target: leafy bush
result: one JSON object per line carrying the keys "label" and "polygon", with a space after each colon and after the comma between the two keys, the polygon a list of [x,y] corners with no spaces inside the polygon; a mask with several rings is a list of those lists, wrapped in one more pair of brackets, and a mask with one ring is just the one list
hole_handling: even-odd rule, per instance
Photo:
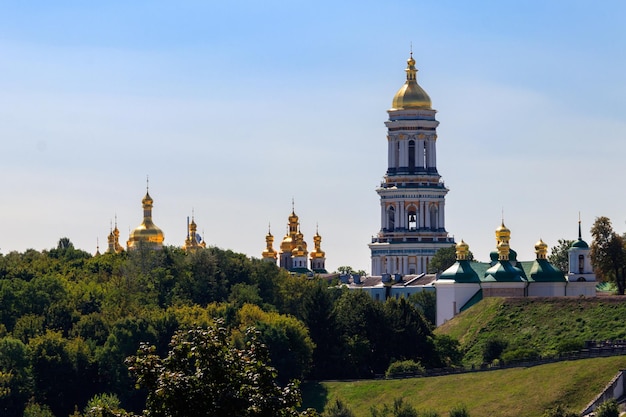
{"label": "leafy bush", "polygon": [[501,355],[501,359],[506,363],[518,361],[522,361],[535,360],[541,358],[537,351],[533,349],[524,348],[520,348],[510,351],[506,351]]}
{"label": "leafy bush", "polygon": [[326,407],[320,417],[355,417],[354,413],[339,399],[336,399]]}
{"label": "leafy bush", "polygon": [[400,361],[392,362],[384,375],[388,378],[399,376],[405,374],[424,374],[425,370],[421,363],[409,360]]}
{"label": "leafy bush", "polygon": [[486,341],[483,350],[483,361],[486,363],[491,363],[496,359],[500,359],[502,353],[506,348],[508,344],[506,341],[494,338]]}
{"label": "leafy bush", "polygon": [[409,404],[404,402],[402,398],[395,399],[392,408],[387,404],[383,405],[382,409],[378,409],[377,407],[372,407],[370,411],[371,413],[371,417],[419,417],[419,413],[417,411],[413,406]]}
{"label": "leafy bush", "polygon": [[470,415],[465,405],[459,404],[450,410],[449,415],[449,417],[470,417]]}
{"label": "leafy bush", "polygon": [[612,399],[601,404],[596,410],[596,417],[619,417],[619,409],[616,400]]}
{"label": "leafy bush", "polygon": [[542,415],[542,417],[578,417],[578,413],[572,411],[565,408],[560,404],[556,406],[545,411]]}
{"label": "leafy bush", "polygon": [[575,352],[579,351],[584,348],[584,342],[579,340],[564,340],[557,345],[557,352],[560,353]]}

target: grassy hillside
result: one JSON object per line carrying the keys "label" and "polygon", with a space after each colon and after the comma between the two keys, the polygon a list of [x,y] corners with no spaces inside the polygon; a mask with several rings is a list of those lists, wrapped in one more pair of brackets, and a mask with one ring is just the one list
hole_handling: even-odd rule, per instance
{"label": "grassy hillside", "polygon": [[449,321],[435,331],[439,334],[446,334],[460,341],[465,356],[464,363],[469,364],[480,364],[482,360],[482,351],[486,341],[492,339],[504,340],[508,345],[508,349],[533,349],[541,355],[551,355],[557,353],[564,346],[583,342],[587,340],[626,339],[626,298],[604,296],[593,298],[492,298],[486,299]]}
{"label": "grassy hillside", "polygon": [[461,403],[466,406],[472,417],[492,416],[505,417],[538,417],[546,409],[560,403],[578,412],[598,394],[619,370],[626,368],[626,357],[611,357],[562,362],[526,368],[519,368],[437,377],[394,380],[373,380],[349,382],[333,382],[311,383],[303,385],[304,405],[321,409],[326,402],[339,398],[352,409],[357,417],[369,417],[371,406],[379,406],[384,403],[391,404],[395,398],[401,397],[419,410],[435,410],[445,417],[450,409]]}

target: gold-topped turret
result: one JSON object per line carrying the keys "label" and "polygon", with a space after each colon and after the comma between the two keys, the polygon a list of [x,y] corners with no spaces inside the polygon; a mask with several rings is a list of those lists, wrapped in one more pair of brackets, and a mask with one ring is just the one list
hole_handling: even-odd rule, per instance
{"label": "gold-topped turret", "polygon": [[392,110],[419,109],[423,109],[432,110],[432,105],[430,97],[428,95],[417,82],[417,71],[413,57],[411,52],[410,58],[407,60],[406,77],[406,82],[398,91],[395,95],[392,102]]}
{"label": "gold-topped turret", "polygon": [[262,253],[262,257],[264,260],[271,261],[275,263],[277,258],[278,253],[274,250],[273,246],[274,238],[272,234],[271,233],[270,227],[268,225],[268,232],[266,236],[266,248]]}
{"label": "gold-topped turret", "polygon": [[188,224],[188,230],[187,237],[185,241],[184,249],[187,251],[192,251],[198,249],[205,248],[206,244],[204,240],[197,232],[197,225],[194,220],[194,216],[192,213],[192,218],[190,224],[187,216]]}
{"label": "gold-topped turret", "polygon": [[325,253],[321,248],[321,244],[322,238],[319,234],[318,230],[316,230],[316,234],[313,237],[314,243],[314,247],[315,247],[313,251],[311,251],[310,256],[311,260],[318,258],[325,258]]}
{"label": "gold-topped turret", "polygon": [[547,259],[548,246],[541,238],[535,245],[535,252],[537,256],[537,259]]}
{"label": "gold-topped turret", "polygon": [[497,228],[495,233],[497,242],[498,259],[509,261],[510,247],[509,243],[511,231],[505,226],[502,220],[501,226]]}
{"label": "gold-topped turret", "polygon": [[456,246],[456,257],[457,261],[467,260],[469,255],[469,245],[462,240]]}
{"label": "gold-topped turret", "polygon": [[108,237],[108,244],[107,253],[120,253],[124,251],[124,249],[119,243],[120,232],[117,225],[117,216],[115,216],[115,227],[111,229],[110,233]]}
{"label": "gold-topped turret", "polygon": [[142,200],[143,212],[143,220],[141,224],[131,232],[127,244],[128,249],[132,250],[136,249],[140,246],[146,246],[153,249],[161,249],[164,241],[164,232],[154,224],[152,220],[152,214],[153,200],[149,194],[147,186],[146,194]]}

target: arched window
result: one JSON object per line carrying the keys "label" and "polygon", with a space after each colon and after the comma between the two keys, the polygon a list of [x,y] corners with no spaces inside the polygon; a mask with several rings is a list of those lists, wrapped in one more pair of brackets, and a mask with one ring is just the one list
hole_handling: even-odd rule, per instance
{"label": "arched window", "polygon": [[409,171],[412,172],[415,170],[416,161],[415,142],[414,140],[410,140],[408,146],[408,153],[409,151],[408,157]]}
{"label": "arched window", "polygon": [[579,273],[584,273],[584,255],[580,254],[578,258],[578,265]]}
{"label": "arched window", "polygon": [[411,206],[407,211],[407,221],[408,229],[411,230],[416,230],[417,228],[417,211],[415,207]]}
{"label": "arched window", "polygon": [[395,228],[395,208],[392,206],[390,206],[387,211],[388,219],[388,223],[387,227],[389,231],[393,231]]}
{"label": "arched window", "polygon": [[435,230],[438,229],[438,210],[437,206],[434,204],[430,206],[430,223],[431,229]]}

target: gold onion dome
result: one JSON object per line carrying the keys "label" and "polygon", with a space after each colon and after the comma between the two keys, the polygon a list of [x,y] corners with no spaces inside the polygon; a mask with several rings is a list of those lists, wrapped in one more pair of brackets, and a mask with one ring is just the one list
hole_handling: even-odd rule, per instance
{"label": "gold onion dome", "polygon": [[548,249],[548,245],[541,239],[535,244],[535,251],[538,259],[546,259]]}
{"label": "gold onion dome", "polygon": [[511,233],[509,229],[505,226],[503,222],[502,221],[501,226],[500,226],[496,229],[495,234],[496,232],[496,237],[498,240],[502,240],[502,238],[510,238]]}
{"label": "gold onion dome", "polygon": [[456,246],[456,252],[457,260],[467,260],[468,255],[469,251],[469,245],[462,240]]}
{"label": "gold onion dome", "polygon": [[407,79],[405,83],[398,91],[394,97],[392,103],[392,109],[396,110],[411,109],[423,109],[432,110],[432,103],[430,98],[423,88],[417,83],[416,76],[418,70],[416,69],[414,60],[411,53],[410,57],[407,61],[407,67],[405,71],[407,75]]}
{"label": "gold onion dome", "polygon": [[154,224],[152,220],[152,210],[153,200],[147,191],[146,194],[142,200],[144,217],[141,224],[131,232],[128,242],[128,247],[135,247],[140,242],[158,247],[162,246],[164,239],[164,232]]}

